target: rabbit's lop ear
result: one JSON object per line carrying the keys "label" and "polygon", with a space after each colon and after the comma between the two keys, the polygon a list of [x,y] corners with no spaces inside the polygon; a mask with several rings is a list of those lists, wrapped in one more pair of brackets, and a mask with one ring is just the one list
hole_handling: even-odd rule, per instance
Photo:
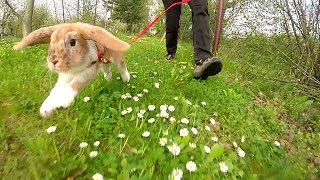
{"label": "rabbit's lop ear", "polygon": [[104,29],[100,27],[94,26],[88,24],[80,23],[76,23],[77,25],[77,27],[81,34],[85,39],[89,39],[93,40],[102,45],[106,48],[109,49],[116,51],[120,51],[122,52],[127,51],[130,47],[130,45],[114,36],[110,33]]}
{"label": "rabbit's lop ear", "polygon": [[12,48],[14,48],[14,50],[19,50],[27,46],[30,46],[38,44],[50,43],[52,33],[56,30],[57,26],[51,26],[47,27],[41,28],[32,32],[26,36]]}

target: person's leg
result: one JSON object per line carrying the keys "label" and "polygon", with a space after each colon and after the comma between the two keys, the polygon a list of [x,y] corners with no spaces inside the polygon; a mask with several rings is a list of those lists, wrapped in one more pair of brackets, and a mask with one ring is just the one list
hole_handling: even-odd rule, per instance
{"label": "person's leg", "polygon": [[192,22],[193,36],[194,54],[194,58],[196,66],[194,73],[194,77],[197,79],[205,79],[209,76],[217,75],[222,69],[222,64],[220,60],[212,55],[211,50],[211,44],[212,38],[211,38],[209,22],[208,4],[208,0],[196,0],[189,3],[190,7],[192,10]]}
{"label": "person's leg", "polygon": [[[171,10],[167,12],[166,17],[166,45],[168,56],[167,54],[167,59],[169,60],[173,59],[176,53],[177,49],[178,37],[180,25],[181,6],[176,6],[171,9]],[[180,0],[162,0],[165,8],[166,9],[171,5],[176,2],[182,1]]]}

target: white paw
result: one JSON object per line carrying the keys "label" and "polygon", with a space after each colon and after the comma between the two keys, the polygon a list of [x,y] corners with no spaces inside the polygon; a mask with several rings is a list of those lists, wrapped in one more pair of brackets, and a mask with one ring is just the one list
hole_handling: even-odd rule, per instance
{"label": "white paw", "polygon": [[112,72],[107,72],[109,73],[104,73],[104,78],[108,81],[110,81],[112,78]]}
{"label": "white paw", "polygon": [[130,80],[130,75],[128,71],[124,72],[126,73],[121,74],[121,75],[123,82],[129,82]]}
{"label": "white paw", "polygon": [[66,108],[70,106],[72,104],[77,93],[70,87],[66,87],[62,89],[60,90],[62,91],[52,91],[52,92],[43,103],[40,109],[40,113],[43,118],[47,118],[51,116],[56,109],[61,108]]}

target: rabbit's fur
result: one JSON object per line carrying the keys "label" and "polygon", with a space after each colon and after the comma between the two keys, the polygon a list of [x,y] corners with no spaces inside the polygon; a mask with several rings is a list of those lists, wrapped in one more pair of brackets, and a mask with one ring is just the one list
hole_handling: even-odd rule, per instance
{"label": "rabbit's fur", "polygon": [[124,52],[130,48],[130,45],[114,36],[102,28],[82,23],[73,23],[69,24],[65,23],[54,26],[42,28],[32,32],[21,40],[18,44],[14,46],[14,49],[18,50],[24,47],[37,44],[45,43],[49,43],[47,62],[49,69],[58,73],[59,75],[57,82],[51,91],[50,94],[43,103],[40,109],[41,116],[45,118],[50,117],[55,110],[61,107],[66,108],[71,105],[78,93],[92,80],[96,77],[99,69],[103,71],[105,79],[111,80],[112,76],[110,64],[101,61],[98,57],[98,52],[104,53],[104,59],[116,65],[124,82],[129,82],[130,78],[126,65],[124,56]]}

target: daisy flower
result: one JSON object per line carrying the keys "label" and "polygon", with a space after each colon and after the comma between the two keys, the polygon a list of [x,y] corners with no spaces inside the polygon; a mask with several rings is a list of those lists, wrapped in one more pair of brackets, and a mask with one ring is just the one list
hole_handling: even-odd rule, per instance
{"label": "daisy flower", "polygon": [[245,152],[239,147],[237,150],[237,152],[239,156],[239,157],[244,158],[245,156]]}
{"label": "daisy flower", "polygon": [[211,131],[211,128],[210,127],[206,125],[205,128],[205,130],[210,131]]}
{"label": "daisy flower", "polygon": [[196,128],[192,127],[191,130],[194,135],[197,135],[198,134],[198,130]]}
{"label": "daisy flower", "polygon": [[196,148],[196,144],[192,143],[189,143],[189,147],[192,149]]}
{"label": "daisy flower", "polygon": [[54,132],[55,132],[55,131],[57,127],[58,126],[51,126],[46,130],[48,134],[50,134]]}
{"label": "daisy flower", "polygon": [[118,138],[122,138],[121,139],[125,138],[125,134],[120,133],[119,135],[118,133]]}
{"label": "daisy flower", "polygon": [[118,77],[115,78],[118,80],[122,79],[118,76]]}
{"label": "daisy flower", "polygon": [[167,105],[161,105],[160,108],[161,111],[166,111],[167,109]]}
{"label": "daisy flower", "polygon": [[206,106],[207,105],[206,102],[202,101],[201,104],[202,106]]}
{"label": "daisy flower", "polygon": [[161,117],[165,118],[169,118],[169,114],[165,111],[161,111],[159,115]]}
{"label": "daisy flower", "polygon": [[219,163],[219,164],[221,172],[225,173],[228,172],[228,166],[223,162]]}
{"label": "daisy flower", "polygon": [[170,146],[168,146],[169,151],[175,156],[179,155],[181,150],[179,146],[175,143],[174,143]]}
{"label": "daisy flower", "polygon": [[151,118],[148,120],[148,124],[149,123],[151,124],[155,122],[155,118]]}
{"label": "daisy flower", "polygon": [[209,154],[210,154],[211,150],[211,148],[205,145],[204,147],[204,151]]}
{"label": "daisy flower", "polygon": [[103,180],[103,175],[99,174],[101,173],[97,173],[93,175],[92,178],[94,180]]}
{"label": "daisy flower", "polygon": [[129,112],[127,110],[123,110],[122,112],[121,110],[121,115],[125,115]]}
{"label": "daisy flower", "polygon": [[172,105],[171,104],[168,108],[168,109],[170,112],[174,112],[175,111],[175,107]]}
{"label": "daisy flower", "polygon": [[149,105],[148,108],[149,111],[154,111],[156,107],[153,105]]}
{"label": "daisy flower", "polygon": [[156,83],[154,84],[155,88],[159,89],[160,88],[160,84],[158,83]]}
{"label": "daisy flower", "polygon": [[142,97],[144,95],[140,93],[136,95],[138,96],[136,97]]}
{"label": "daisy flower", "polygon": [[211,140],[215,142],[218,142],[219,138],[218,140],[218,137],[211,137]]}
{"label": "daisy flower", "polygon": [[139,111],[139,113],[144,114],[146,113],[146,110],[143,110],[143,109]]}
{"label": "daisy flower", "polygon": [[279,141],[274,141],[274,143],[277,147],[281,147],[279,146],[281,145]]}
{"label": "daisy flower", "polygon": [[165,146],[167,143],[167,138],[161,138],[159,139],[159,143],[161,146]]}
{"label": "daisy flower", "polygon": [[129,93],[124,94],[126,95],[126,97],[130,99],[131,98],[132,98],[131,94]]}
{"label": "daisy flower", "polygon": [[142,136],[145,137],[149,137],[150,136],[150,132],[148,131],[144,131],[146,132],[143,132]]}
{"label": "daisy flower", "polygon": [[93,145],[96,147],[100,145],[100,141],[95,141]]}
{"label": "daisy flower", "polygon": [[131,86],[131,88],[135,89],[136,87],[135,86]]}
{"label": "daisy flower", "polygon": [[128,107],[127,109],[127,113],[131,113],[133,109],[131,108],[133,107]]}
{"label": "daisy flower", "polygon": [[177,120],[173,117],[170,117],[169,121],[172,123],[175,123],[176,121]]}
{"label": "daisy flower", "polygon": [[134,95],[133,99],[135,102],[139,101],[139,97],[135,96]]}
{"label": "daisy flower", "polygon": [[188,122],[190,121],[186,118],[182,118],[181,121],[181,123],[186,124],[190,123]]}
{"label": "daisy flower", "polygon": [[133,74],[132,77],[135,78],[138,76]]}
{"label": "daisy flower", "polygon": [[190,172],[195,172],[197,170],[197,166],[196,165],[193,161],[190,161],[186,163],[186,169]]}
{"label": "daisy flower", "polygon": [[177,101],[178,99],[178,97],[174,97],[173,99]]}
{"label": "daisy flower", "polygon": [[189,132],[188,132],[187,128],[184,128],[179,131],[180,132],[180,136],[183,137],[188,136]]}
{"label": "daisy flower", "polygon": [[96,151],[91,151],[89,155],[91,159],[92,158],[93,158],[97,156],[98,154],[98,152]]}
{"label": "daisy flower", "polygon": [[143,118],[145,116],[143,114],[139,112],[138,114],[137,112],[137,117],[139,118]]}
{"label": "daisy flower", "polygon": [[84,142],[80,143],[79,147],[82,148],[84,148],[88,146],[88,143]]}
{"label": "daisy flower", "polygon": [[193,104],[188,100],[186,100],[186,103],[191,106]]}
{"label": "daisy flower", "polygon": [[149,92],[148,89],[143,89],[143,90],[144,93],[148,93]]}
{"label": "daisy flower", "polygon": [[214,118],[211,118],[210,121],[211,124],[214,125],[215,125],[216,122]]}
{"label": "daisy flower", "polygon": [[241,142],[242,143],[244,143],[245,139],[244,135],[243,137],[242,135]]}
{"label": "daisy flower", "polygon": [[124,93],[122,96],[121,94],[121,99],[127,99],[127,97]]}
{"label": "daisy flower", "polygon": [[90,97],[84,97],[83,101],[86,102],[88,102],[90,99]]}
{"label": "daisy flower", "polygon": [[170,175],[169,174],[169,179],[172,180],[181,180],[183,175],[183,171],[181,169],[177,168],[176,167]]}

